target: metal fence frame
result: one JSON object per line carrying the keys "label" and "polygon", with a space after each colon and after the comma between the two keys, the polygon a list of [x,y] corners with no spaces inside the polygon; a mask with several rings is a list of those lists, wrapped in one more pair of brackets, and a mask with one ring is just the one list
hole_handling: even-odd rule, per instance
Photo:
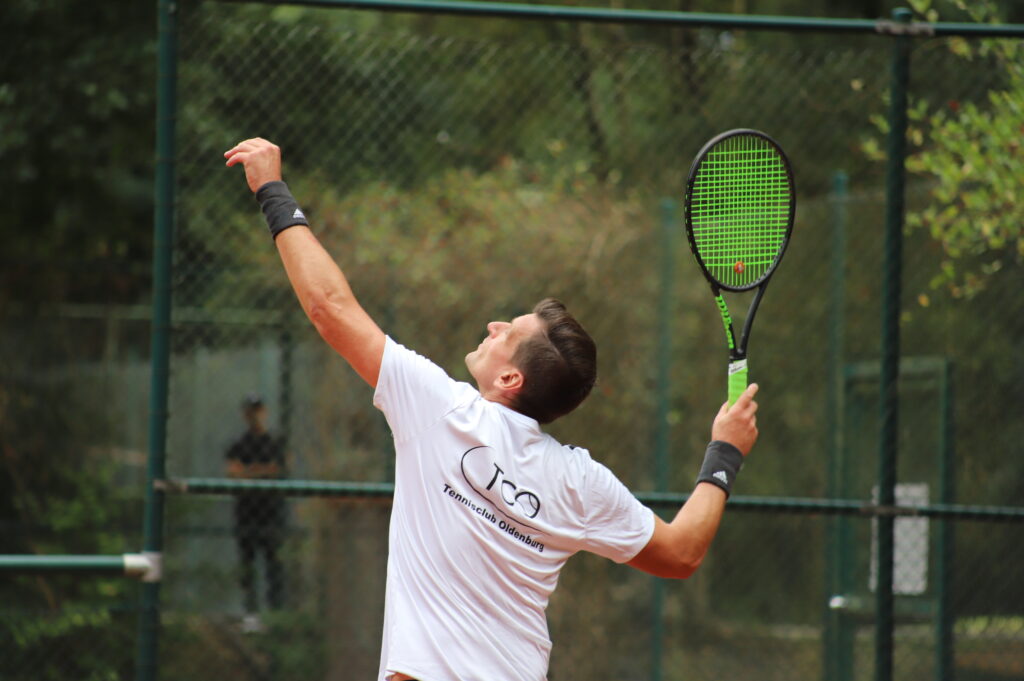
{"label": "metal fence frame", "polygon": [[[900,353],[899,310],[903,229],[908,86],[911,40],[922,37],[944,36],[1024,38],[1024,24],[914,23],[910,9],[896,8],[891,20],[861,20],[610,9],[449,0],[219,0],[369,11],[440,14],[479,18],[724,28],[763,31],[839,32],[882,35],[892,40],[882,313],[879,376],[880,401],[877,478],[880,494],[877,504],[852,500],[735,496],[728,505],[739,510],[872,517],[878,520],[877,586],[875,600],[875,681],[892,681],[894,602],[892,591],[894,556],[894,520],[906,516],[1010,522],[1024,522],[1024,508],[937,504],[901,507],[895,500]],[[156,680],[166,494],[234,494],[254,488],[291,496],[391,498],[392,484],[312,481],[248,481],[198,478],[166,480],[166,449],[170,364],[172,250],[176,208],[176,134],[179,1],[158,0],[158,48],[151,368],[143,551],[121,556],[0,556],[0,571],[32,573],[62,571],[127,575],[141,580],[135,675],[138,681]],[[635,495],[651,507],[678,508],[690,495],[659,490]],[[937,679],[951,679],[951,650],[938,650]],[[657,448],[667,448],[667,439],[658,435]],[[660,635],[655,634],[655,657],[660,649]],[[660,664],[654,663],[654,679],[660,678]],[[944,636],[940,647],[952,645]]]}

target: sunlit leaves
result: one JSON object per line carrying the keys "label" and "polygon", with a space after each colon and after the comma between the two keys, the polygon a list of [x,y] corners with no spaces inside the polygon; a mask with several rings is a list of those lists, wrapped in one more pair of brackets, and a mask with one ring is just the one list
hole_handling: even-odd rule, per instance
{"label": "sunlit leaves", "polygon": [[[986,59],[1000,70],[1002,84],[978,102],[953,99],[938,104],[922,98],[912,102],[908,112],[908,144],[907,171],[929,181],[932,201],[924,208],[906,215],[907,227],[927,230],[942,246],[947,258],[932,282],[935,287],[947,286],[954,296],[972,297],[984,287],[986,280],[1009,265],[1024,262],[1024,207],[1018,201],[1024,164],[1020,138],[1024,135],[1024,70],[1017,41],[997,40],[971,41],[958,38],[947,41],[948,50],[964,60]],[[888,132],[888,121],[876,114],[870,118],[880,135],[863,143],[862,152],[874,161],[884,159],[880,138]],[[958,3],[953,4],[976,21],[992,20],[997,14],[992,2]],[[929,0],[910,3],[919,12],[934,20],[935,10]]]}

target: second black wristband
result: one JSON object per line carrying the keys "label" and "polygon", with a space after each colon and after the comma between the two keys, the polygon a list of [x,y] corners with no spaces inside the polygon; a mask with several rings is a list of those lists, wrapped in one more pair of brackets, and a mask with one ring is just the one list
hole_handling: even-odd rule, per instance
{"label": "second black wristband", "polygon": [[257,191],[255,197],[261,208],[272,236],[275,240],[279,233],[295,225],[309,225],[304,214],[288,188],[286,183],[282,181],[272,181],[264,184]]}
{"label": "second black wristband", "polygon": [[725,491],[727,495],[731,495],[732,486],[745,459],[739,449],[729,443],[715,440],[709,443],[706,450],[704,461],[696,482],[708,482],[717,486]]}

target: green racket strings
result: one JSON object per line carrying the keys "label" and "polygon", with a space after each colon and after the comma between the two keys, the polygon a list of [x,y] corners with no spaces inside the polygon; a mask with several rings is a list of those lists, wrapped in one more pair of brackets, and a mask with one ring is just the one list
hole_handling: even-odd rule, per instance
{"label": "green racket strings", "polygon": [[723,286],[737,288],[747,287],[757,282],[771,270],[785,242],[791,203],[791,190],[784,161],[770,142],[758,136],[744,135],[727,138],[709,151],[697,172],[691,194],[691,223],[696,248],[710,276]]}

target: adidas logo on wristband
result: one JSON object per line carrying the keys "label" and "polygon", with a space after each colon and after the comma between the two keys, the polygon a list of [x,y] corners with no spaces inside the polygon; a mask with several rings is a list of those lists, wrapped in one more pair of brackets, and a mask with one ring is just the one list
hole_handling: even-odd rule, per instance
{"label": "adidas logo on wristband", "polygon": [[721,488],[727,495],[731,495],[731,488],[743,463],[743,453],[733,445],[723,441],[713,441],[708,444],[701,470],[697,478],[697,482],[709,482]]}

